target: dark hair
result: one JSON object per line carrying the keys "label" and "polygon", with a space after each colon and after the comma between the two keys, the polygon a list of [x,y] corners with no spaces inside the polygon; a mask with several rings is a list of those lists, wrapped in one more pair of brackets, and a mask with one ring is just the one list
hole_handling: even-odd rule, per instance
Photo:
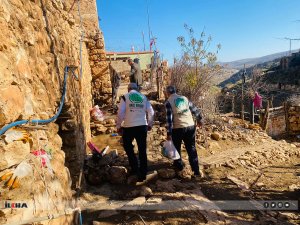
{"label": "dark hair", "polygon": [[176,89],[175,86],[170,85],[169,87],[168,85],[166,89],[167,93],[172,94],[176,93]]}

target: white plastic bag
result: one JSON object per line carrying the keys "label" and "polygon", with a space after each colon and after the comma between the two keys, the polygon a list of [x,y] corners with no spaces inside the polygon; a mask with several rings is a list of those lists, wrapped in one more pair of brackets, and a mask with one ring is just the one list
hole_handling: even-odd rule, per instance
{"label": "white plastic bag", "polygon": [[26,162],[21,162],[16,168],[14,172],[14,175],[17,177],[22,178],[30,174],[32,174],[32,169],[31,165]]}
{"label": "white plastic bag", "polygon": [[98,121],[103,121],[104,119],[104,115],[102,111],[100,109],[98,105],[97,105],[93,107],[90,111],[91,116],[93,120]]}
{"label": "white plastic bag", "polygon": [[170,159],[175,160],[180,159],[180,156],[174,145],[172,141],[167,140],[166,142],[165,140],[162,150],[163,157],[164,156]]}
{"label": "white plastic bag", "polygon": [[8,143],[10,143],[17,140],[21,140],[24,136],[24,134],[19,130],[11,129],[5,132],[5,141]]}

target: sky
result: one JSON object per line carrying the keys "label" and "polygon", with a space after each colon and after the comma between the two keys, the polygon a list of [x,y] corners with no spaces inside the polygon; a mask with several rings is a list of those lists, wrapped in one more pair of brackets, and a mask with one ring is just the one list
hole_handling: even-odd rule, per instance
{"label": "sky", "polygon": [[[210,51],[216,51],[216,45],[220,43],[222,47],[218,54],[218,61],[227,62],[235,60],[264,56],[270,54],[289,50],[289,41],[282,39],[286,37],[291,38],[300,38],[300,0],[133,0],[129,1],[121,0],[97,0],[97,5],[100,22],[100,26],[104,34],[105,42],[107,51],[131,51],[131,47],[134,46],[135,51],[144,50],[143,37],[143,31],[147,51],[149,48],[149,37],[148,26],[147,5],[148,5],[150,28],[152,35],[157,38],[157,48],[165,59],[172,61],[175,56],[180,56],[181,52],[181,48],[177,41],[177,36],[186,35],[183,24],[187,24],[193,28],[196,37],[199,37],[204,28],[206,35],[211,35],[213,40],[210,46]],[[292,41],[292,49],[300,49],[300,41]]]}

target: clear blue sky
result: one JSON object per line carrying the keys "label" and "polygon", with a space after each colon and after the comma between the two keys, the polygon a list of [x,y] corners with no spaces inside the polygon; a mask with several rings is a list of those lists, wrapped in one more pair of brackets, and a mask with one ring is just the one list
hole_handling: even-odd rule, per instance
{"label": "clear blue sky", "polygon": [[[153,34],[157,39],[157,46],[163,56],[171,61],[174,56],[180,55],[180,48],[176,39],[179,35],[186,34],[183,26],[185,22],[194,29],[196,34],[200,34],[204,27],[206,34],[210,34],[213,38],[212,50],[214,50],[215,45],[219,43],[223,46],[217,58],[222,62],[262,56],[274,53],[289,50],[289,42],[284,40],[276,39],[285,37],[300,38],[300,22],[295,21],[300,19],[300,0],[148,0],[150,19],[150,26]],[[130,51],[132,45],[138,50],[143,50],[143,45],[142,32],[145,32],[146,49],[149,45],[147,18],[147,0],[134,0],[130,1],[120,0],[97,0],[98,12],[100,19],[100,26],[104,34],[106,45],[106,49],[110,51]],[[292,49],[300,48],[300,41],[296,41],[292,42]]]}

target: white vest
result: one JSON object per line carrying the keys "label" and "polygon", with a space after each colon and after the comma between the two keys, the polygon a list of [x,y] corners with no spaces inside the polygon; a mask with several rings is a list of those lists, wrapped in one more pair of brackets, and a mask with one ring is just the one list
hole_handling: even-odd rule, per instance
{"label": "white vest", "polygon": [[189,108],[189,103],[188,99],[184,96],[177,95],[176,93],[174,94],[173,94],[168,98],[168,102],[169,102],[172,108],[173,120],[173,127],[174,129],[178,128],[182,128],[192,126],[196,125],[195,124],[193,118],[193,117]]}
{"label": "white vest", "polygon": [[132,91],[131,91],[125,95],[124,94],[125,99],[126,107],[125,117],[123,127],[133,127],[137,126],[148,125],[146,115],[147,107],[146,105],[148,100],[147,99],[144,95],[134,90]]}

